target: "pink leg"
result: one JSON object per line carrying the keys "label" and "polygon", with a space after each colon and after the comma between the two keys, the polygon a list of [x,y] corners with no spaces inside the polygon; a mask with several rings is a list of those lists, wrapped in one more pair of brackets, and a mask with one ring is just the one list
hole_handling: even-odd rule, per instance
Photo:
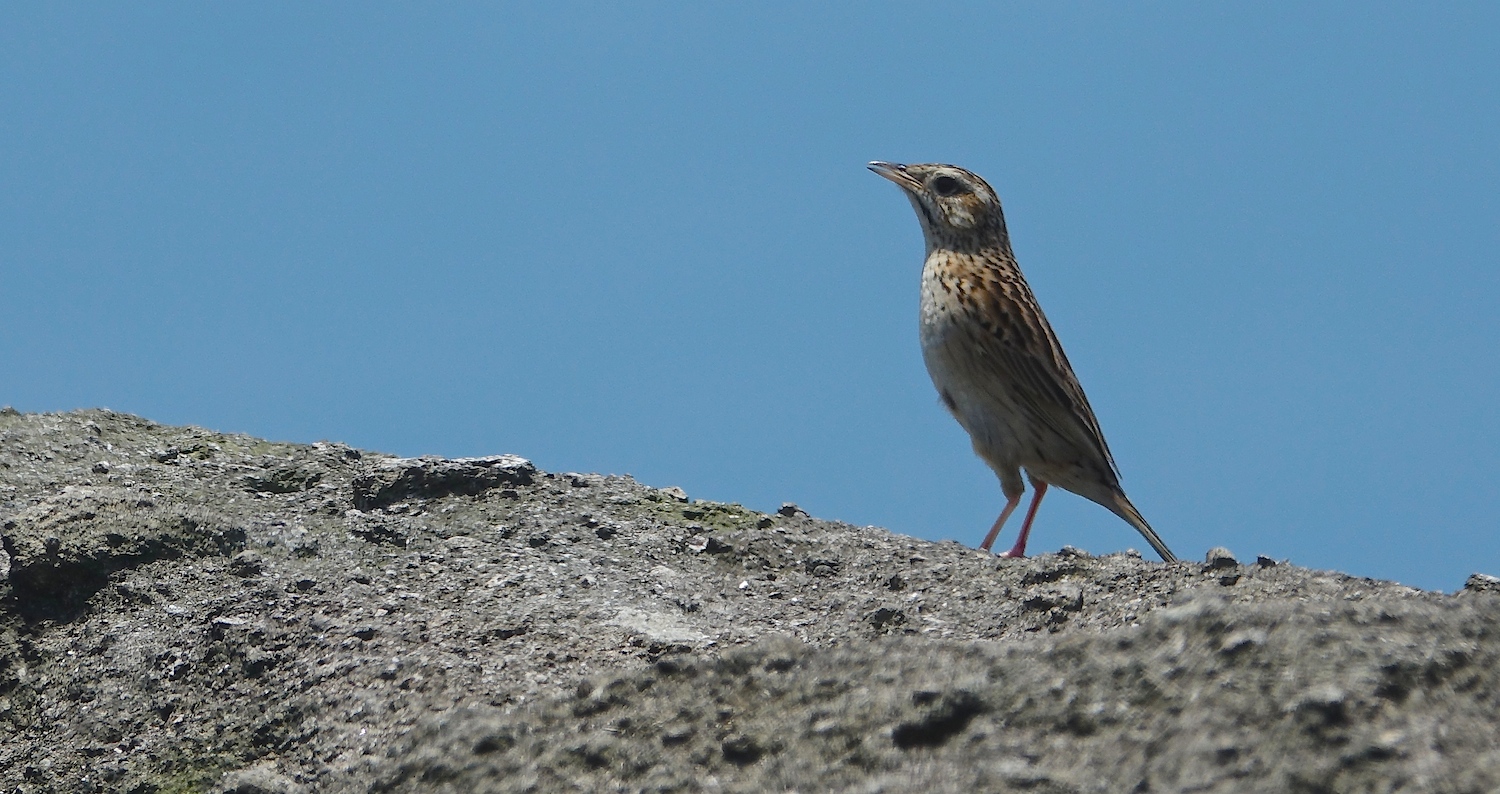
{"label": "pink leg", "polygon": [[980,546],[982,550],[989,551],[1006,521],[1018,506],[1020,499],[1020,492],[1010,498]]}
{"label": "pink leg", "polygon": [[1025,548],[1034,519],[1041,501],[1048,487],[1046,482],[1033,480],[1034,496],[1024,521],[1018,540],[1012,549],[999,556],[1010,558],[1017,558],[1024,557]]}

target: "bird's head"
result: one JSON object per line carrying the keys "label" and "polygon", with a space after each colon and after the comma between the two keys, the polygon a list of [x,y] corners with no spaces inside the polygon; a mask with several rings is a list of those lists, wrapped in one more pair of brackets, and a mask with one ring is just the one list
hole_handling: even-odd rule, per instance
{"label": "bird's head", "polygon": [[875,161],[868,164],[869,169],[897,184],[907,195],[919,217],[929,251],[939,248],[971,249],[991,245],[1009,246],[1001,205],[996,193],[982,178],[960,167],[944,164],[903,164]]}

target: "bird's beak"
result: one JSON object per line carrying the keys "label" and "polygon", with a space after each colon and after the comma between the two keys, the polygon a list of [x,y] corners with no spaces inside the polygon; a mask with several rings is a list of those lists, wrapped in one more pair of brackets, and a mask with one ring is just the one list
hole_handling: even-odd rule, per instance
{"label": "bird's beak", "polygon": [[879,161],[872,161],[867,166],[871,171],[895,183],[904,189],[910,191],[916,191],[920,186],[920,182],[907,172],[906,165],[902,164]]}

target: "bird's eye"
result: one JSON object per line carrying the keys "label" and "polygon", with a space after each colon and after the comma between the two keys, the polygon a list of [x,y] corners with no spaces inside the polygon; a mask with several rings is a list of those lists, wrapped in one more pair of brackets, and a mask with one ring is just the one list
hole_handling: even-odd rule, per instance
{"label": "bird's eye", "polygon": [[951,176],[945,175],[938,175],[931,180],[930,185],[932,190],[940,196],[949,197],[959,194],[962,190],[963,186],[958,180]]}

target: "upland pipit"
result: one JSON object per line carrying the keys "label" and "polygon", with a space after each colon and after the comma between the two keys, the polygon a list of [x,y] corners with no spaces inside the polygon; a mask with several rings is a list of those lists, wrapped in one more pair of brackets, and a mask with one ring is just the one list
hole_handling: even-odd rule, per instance
{"label": "upland pipit", "polygon": [[980,547],[988,551],[1024,493],[1023,468],[1035,491],[1016,544],[1002,556],[1022,557],[1038,506],[1049,485],[1056,485],[1106,507],[1136,528],[1166,562],[1177,559],[1127,498],[1120,485],[1115,464],[1090,405],[1062,349],[1014,258],[998,196],[983,179],[965,169],[943,164],[905,164],[870,162],[869,169],[902,187],[919,217],[926,243],[920,303],[920,338],[925,364],[944,404],[970,436],[976,453],[995,471],[1007,502]]}

